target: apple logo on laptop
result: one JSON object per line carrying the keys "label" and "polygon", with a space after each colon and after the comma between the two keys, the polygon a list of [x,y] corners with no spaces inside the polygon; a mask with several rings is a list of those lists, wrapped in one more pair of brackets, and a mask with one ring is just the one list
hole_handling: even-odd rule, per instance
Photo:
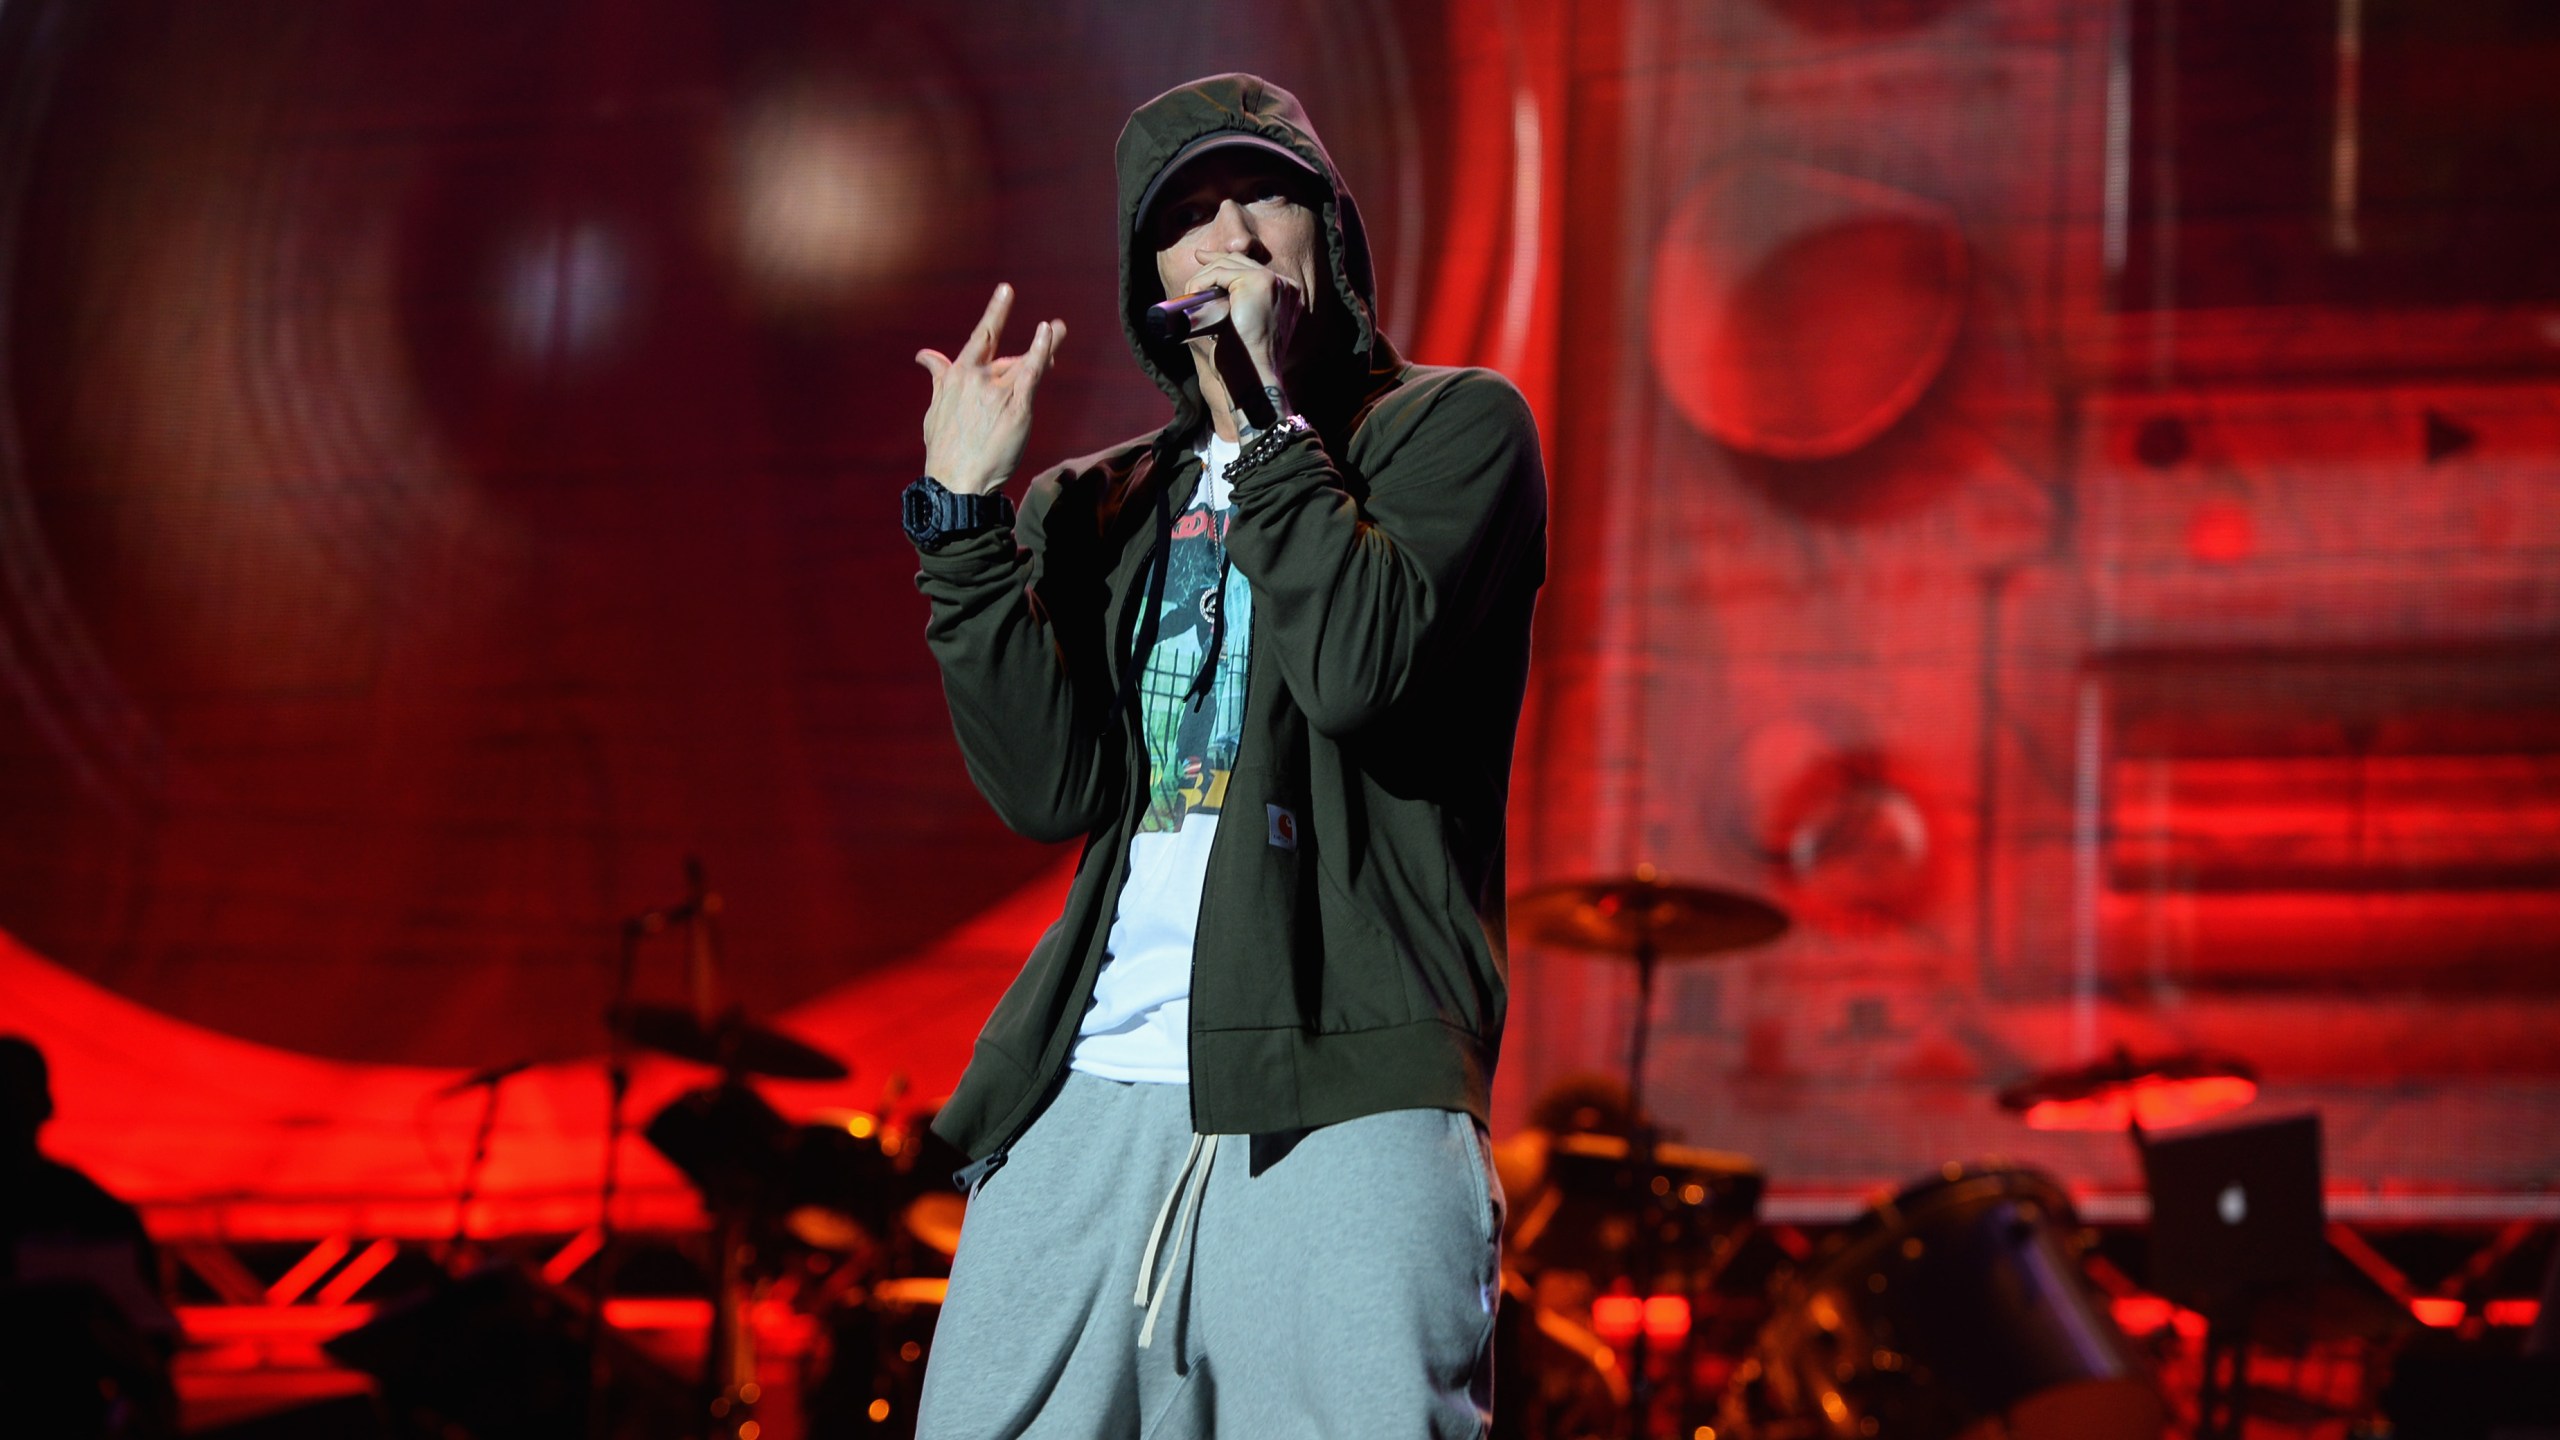
{"label": "apple logo on laptop", "polygon": [[2234,1182],[2222,1189],[2217,1197],[2216,1204],[2217,1213],[2225,1224],[2238,1227],[2246,1218],[2248,1207],[2245,1191],[2240,1183]]}

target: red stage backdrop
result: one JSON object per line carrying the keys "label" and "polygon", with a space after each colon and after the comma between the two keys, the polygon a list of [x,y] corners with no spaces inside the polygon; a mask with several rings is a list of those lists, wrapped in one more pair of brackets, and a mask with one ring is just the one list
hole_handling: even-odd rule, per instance
{"label": "red stage backdrop", "polygon": [[[1192,73],[1257,68],[1305,97],[1371,218],[1390,327],[1421,359],[1495,364],[1522,382],[1545,421],[1555,488],[1554,563],[1514,801],[1515,882],[1658,868],[1772,896],[1799,922],[1779,945],[1666,976],[1650,1089],[1689,1138],[1759,1155],[1779,1184],[1854,1187],[1997,1151],[2112,1184],[2131,1174],[2120,1139],[2029,1135],[1991,1107],[2000,1083],[2107,1052],[2210,1045],[2257,1061],[2270,1107],[2325,1110],[2333,1171],[2354,1184],[2519,1190],[2560,1166],[2560,524],[2542,495],[2560,448],[2559,23],[2519,0],[2248,6],[2181,0],[1509,0],[1505,3],[538,5],[33,0],[0,8],[0,785],[0,925],[52,963],[185,1022],[340,1061],[455,1066],[592,1053],[617,916],[673,899],[689,852],[729,897],[733,989],[754,1009],[824,1014],[831,993],[991,1000],[876,982],[1053,876],[1062,856],[1006,836],[968,790],[940,705],[892,496],[918,464],[919,344],[955,344],[998,278],[1072,330],[1033,448],[1069,454],[1155,423],[1113,317],[1110,142],[1130,106]],[[1500,1102],[1506,1122],[1549,1079],[1618,1063],[1632,985],[1609,963],[1521,946]]]}
{"label": "red stage backdrop", "polygon": [[[1664,1111],[1698,1138],[1759,1155],[1782,1182],[1860,1184],[1991,1151],[2122,1184],[2135,1178],[2123,1138],[2030,1136],[1991,1106],[1999,1082],[2106,1054],[2208,1045],[2255,1060],[2267,1109],[2322,1108],[2334,1176],[2383,1186],[2540,1186],[2560,1155],[2560,522],[2543,498],[2560,444],[2560,263],[2511,237],[2560,213],[2560,95],[2527,76],[2560,64],[2560,24],[2515,4],[2221,6],[2190,1],[1626,4],[1572,5],[1569,43],[1548,48],[1568,305],[1560,313],[1558,582],[1543,620],[1543,721],[1524,796],[1526,872],[1625,871],[1637,863],[1770,893],[1800,922],[1780,945],[1673,975],[1656,1062]],[[1519,958],[1515,1086],[1614,1054],[1631,988],[1611,965],[1535,952]]]}
{"label": "red stage backdrop", "polygon": [[1074,336],[1042,405],[1039,453],[1089,451],[1161,421],[1117,334],[1111,143],[1129,108],[1187,75],[1254,62],[1297,80],[1380,206],[1381,274],[1411,297],[1422,255],[1422,91],[1388,8],[1324,3],[1221,16],[1093,4],[1042,17],[1013,6],[145,3],[8,6],[8,601],[0,750],[9,786],[0,921],[39,950],[144,1002],[246,1037],[342,1058],[480,1064],[597,1049],[615,917],[679,897],[688,852],[727,896],[735,989],[767,1014],[929,944],[1056,863],[1008,835],[967,789],[928,654],[895,494],[920,466],[921,344],[955,348],[999,277],[1018,285],[1027,321],[1062,314]]}

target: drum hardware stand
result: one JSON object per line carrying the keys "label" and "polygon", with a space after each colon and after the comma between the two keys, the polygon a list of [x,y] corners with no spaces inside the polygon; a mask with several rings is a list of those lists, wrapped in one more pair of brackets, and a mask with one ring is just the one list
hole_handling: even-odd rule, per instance
{"label": "drum hardware stand", "polygon": [[711,1324],[706,1343],[705,1380],[711,1424],[707,1440],[731,1440],[756,1433],[753,1416],[759,1393],[755,1381],[757,1358],[751,1315],[753,1278],[749,1271],[756,1254],[749,1230],[750,1208],[738,1196],[729,1196],[716,1210],[713,1228],[717,1265]]}
{"label": "drum hardware stand", "polygon": [[469,1210],[478,1197],[491,1147],[502,1087],[508,1079],[530,1067],[531,1061],[521,1061],[477,1072],[442,1093],[448,1095],[480,1089],[484,1094],[471,1149],[457,1197],[453,1231],[446,1245],[444,1262],[450,1270],[462,1267],[469,1245]]}
{"label": "drum hardware stand", "polygon": [[[716,957],[711,922],[720,909],[720,898],[709,891],[700,858],[686,857],[688,895],[682,903],[625,918],[620,930],[613,995],[606,1013],[609,1042],[607,1062],[608,1106],[598,1219],[599,1242],[587,1290],[590,1303],[588,1429],[591,1440],[603,1440],[610,1423],[603,1339],[620,1175],[620,1149],[627,1130],[627,1102],[631,1086],[632,1014],[640,942],[677,924],[685,925],[688,943],[688,979],[694,1005],[706,1031],[716,999]],[[733,1295],[746,1248],[743,1213],[734,1206],[714,1206],[714,1243],[718,1247],[712,1327],[706,1354],[706,1386],[711,1390],[714,1440],[734,1435],[752,1413],[752,1392],[743,1388],[753,1377],[752,1335],[744,1323],[746,1309]]]}
{"label": "drum hardware stand", "polygon": [[623,1026],[614,1022],[630,1005],[635,984],[640,940],[664,929],[669,910],[654,910],[626,918],[619,928],[614,985],[606,1013],[608,1036],[606,1067],[608,1098],[597,1224],[598,1241],[588,1278],[588,1440],[604,1440],[609,1433],[607,1364],[604,1343],[607,1293],[614,1255],[615,1210],[620,1178],[619,1152],[627,1127],[627,1103],[631,1082],[630,1046]]}
{"label": "drum hardware stand", "polygon": [[[760,1400],[752,1309],[775,1172],[787,1155],[775,1133],[785,1124],[747,1081],[753,1075],[816,1081],[843,1080],[852,1072],[843,1061],[789,1035],[755,1023],[721,997],[716,924],[722,897],[708,889],[700,861],[688,858],[686,901],[626,920],[615,1002],[607,1017],[613,1037],[606,1202],[608,1226],[629,1082],[629,1055],[634,1046],[718,1070],[718,1083],[681,1098],[649,1123],[648,1138],[692,1181],[711,1219],[711,1320],[694,1412],[704,1440],[742,1440],[766,1428],[754,1416]],[[676,1005],[640,1004],[631,999],[638,941],[680,923],[686,929],[688,1002]],[[674,1142],[660,1128],[689,1107],[702,1112],[694,1122],[679,1120]],[[603,1286],[601,1265],[593,1289],[601,1334]]]}
{"label": "drum hardware stand", "polygon": [[[1658,1134],[1643,1105],[1643,1081],[1657,952],[1649,917],[1638,920],[1632,953],[1636,971],[1636,1004],[1629,1051],[1629,1111],[1633,1122],[1628,1149],[1629,1174],[1636,1187],[1631,1207],[1639,1222],[1630,1256],[1630,1284],[1637,1298],[1639,1322],[1630,1343],[1629,1426],[1630,1440],[1645,1440],[1654,1396],[1650,1373],[1650,1327],[1647,1314],[1653,1281],[1655,1240],[1662,1218],[1652,1189]],[[1647,879],[1650,866],[1638,872]]]}
{"label": "drum hardware stand", "polygon": [[2209,1316],[2202,1344],[2195,1440],[2241,1440],[2246,1426],[2247,1366],[2249,1347],[2248,1305],[2244,1299]]}
{"label": "drum hardware stand", "polygon": [[[753,1242],[751,1231],[752,1199],[734,1179],[705,1196],[713,1215],[714,1281],[710,1327],[706,1339],[703,1387],[709,1421],[705,1440],[731,1440],[760,1433],[753,1416],[757,1400],[755,1338],[751,1321]],[[696,1022],[724,1037],[718,1057],[725,1085],[745,1086],[737,1049],[740,1041],[735,1028],[719,1027],[720,1001],[714,920],[721,908],[720,897],[708,890],[704,869],[698,857],[686,858],[689,896],[682,909],[687,938],[689,983]]]}
{"label": "drum hardware stand", "polygon": [[1629,1137],[1622,1188],[1632,1185],[1627,1207],[1638,1228],[1628,1260],[1639,1307],[1639,1322],[1630,1347],[1629,1433],[1640,1440],[1647,1434],[1652,1395],[1649,1337],[1641,1319],[1654,1277],[1655,1253],[1665,1209],[1653,1187],[1658,1175],[1658,1133],[1642,1110],[1643,1082],[1655,972],[1662,958],[1730,953],[1775,939],[1790,926],[1784,913],[1755,897],[1662,881],[1654,866],[1642,863],[1631,878],[1547,884],[1513,898],[1514,929],[1534,939],[1572,948],[1631,957],[1636,967],[1635,1012],[1629,1046],[1628,1087],[1634,1130]]}

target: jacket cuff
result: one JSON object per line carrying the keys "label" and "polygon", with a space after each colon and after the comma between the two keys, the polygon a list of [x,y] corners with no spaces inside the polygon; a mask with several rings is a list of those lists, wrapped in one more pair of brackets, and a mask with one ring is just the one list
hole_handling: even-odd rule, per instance
{"label": "jacket cuff", "polygon": [[966,580],[978,572],[998,566],[1011,566],[1017,549],[1014,533],[1009,527],[998,526],[953,540],[938,550],[929,551],[917,546],[918,561],[927,575]]}

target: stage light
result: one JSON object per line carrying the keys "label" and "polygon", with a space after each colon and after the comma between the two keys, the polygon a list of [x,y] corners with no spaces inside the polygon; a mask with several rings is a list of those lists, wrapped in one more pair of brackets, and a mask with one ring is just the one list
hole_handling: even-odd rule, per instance
{"label": "stage light", "polygon": [[1592,1307],[1592,1331],[1616,1345],[1632,1340],[1639,1331],[1656,1343],[1674,1343],[1686,1337],[1693,1319],[1688,1298],[1675,1294],[1660,1294],[1647,1297],[1619,1294],[1597,1296]]}
{"label": "stage light", "polygon": [[2215,565],[2235,564],[2250,558],[2257,546],[2255,524],[2247,507],[2237,501],[2225,498],[2213,498],[2200,503],[2189,522],[2185,537],[2187,552],[2198,562]]}
{"label": "stage light", "polygon": [[2467,1311],[2465,1303],[2458,1299],[2438,1297],[2419,1297],[2411,1300],[2409,1306],[2412,1316],[2422,1324],[2434,1328],[2450,1328],[2460,1325]]}
{"label": "stage light", "polygon": [[1687,1337],[1691,1324],[1691,1309],[1687,1297],[1679,1295],[1655,1295],[1646,1299],[1643,1307],[1642,1326],[1648,1338],[1657,1342],[1677,1342]]}
{"label": "stage light", "polygon": [[2156,1334],[2165,1329],[2188,1341],[2200,1340],[2206,1332],[2208,1322],[2200,1313],[2180,1307],[2162,1297],[2144,1294],[2117,1297],[2111,1301],[2110,1310],[2119,1327],[2129,1335],[2137,1338]]}
{"label": "stage light", "polygon": [[1615,1343],[1622,1343],[1633,1338],[1643,1324],[1643,1307],[1640,1298],[1630,1295],[1611,1294],[1595,1297],[1592,1307],[1592,1329],[1605,1340]]}
{"label": "stage light", "polygon": [[938,227],[963,205],[942,161],[954,122],[903,96],[884,97],[803,87],[771,96],[750,111],[735,141],[734,236],[739,264],[752,295],[767,308],[786,311],[838,305],[871,288],[903,278],[915,268]]}
{"label": "stage light", "polygon": [[500,322],[505,349],[519,360],[542,366],[589,359],[607,350],[626,333],[633,287],[630,251],[617,234],[599,221],[589,220],[542,229],[519,240],[502,262]]}

